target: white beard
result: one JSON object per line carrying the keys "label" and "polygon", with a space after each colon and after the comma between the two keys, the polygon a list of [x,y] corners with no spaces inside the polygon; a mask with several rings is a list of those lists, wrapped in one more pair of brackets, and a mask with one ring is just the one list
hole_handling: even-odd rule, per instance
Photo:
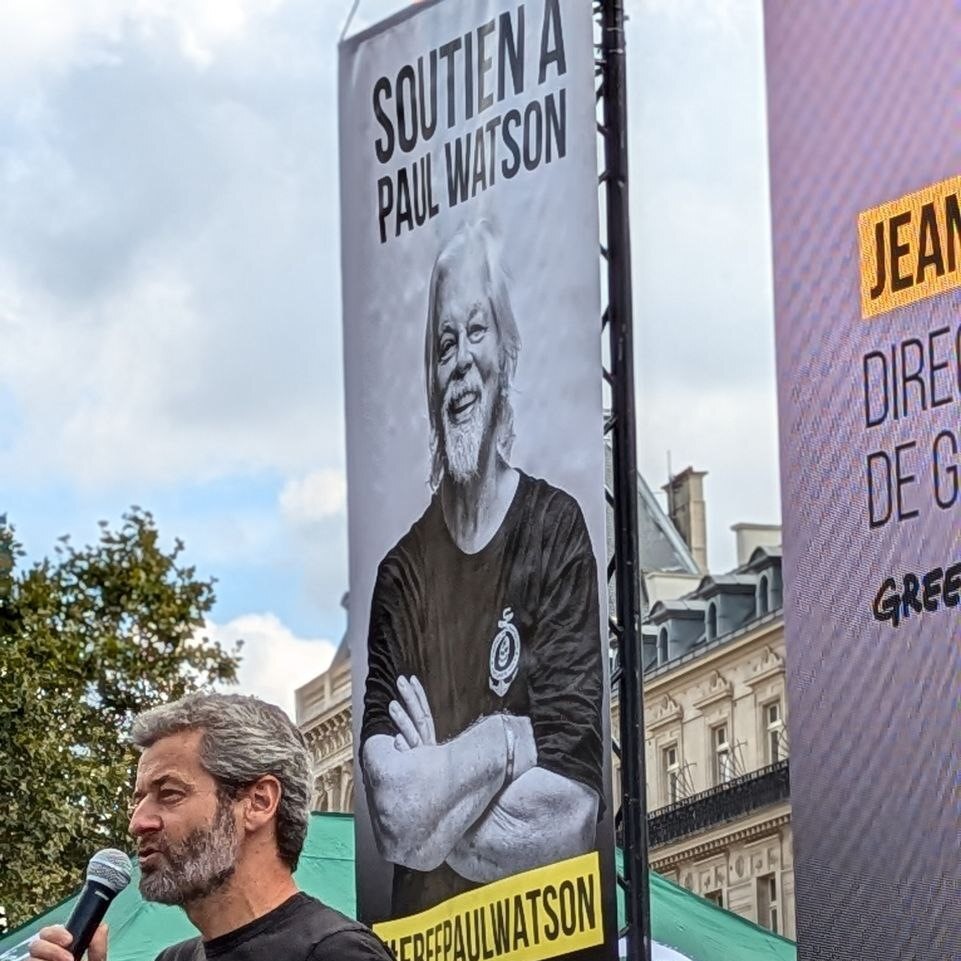
{"label": "white beard", "polygon": [[450,421],[446,402],[443,408],[443,421],[445,468],[448,475],[455,483],[463,484],[475,479],[479,471],[481,452],[486,438],[492,427],[491,420],[492,399],[490,391],[483,391],[483,401],[475,406],[468,420],[455,425]]}

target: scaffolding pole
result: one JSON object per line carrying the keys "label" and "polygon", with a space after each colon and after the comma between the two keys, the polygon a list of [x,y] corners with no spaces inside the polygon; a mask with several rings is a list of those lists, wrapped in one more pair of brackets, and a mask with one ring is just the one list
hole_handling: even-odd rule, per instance
{"label": "scaffolding pole", "polygon": [[609,338],[609,369],[603,373],[610,388],[610,414],[604,426],[611,439],[613,464],[612,489],[606,493],[613,512],[614,546],[609,572],[614,584],[616,603],[611,622],[611,640],[617,655],[612,681],[618,692],[620,719],[619,744],[615,746],[621,761],[622,795],[618,821],[624,849],[623,876],[617,879],[624,890],[626,915],[626,961],[651,961],[643,694],[643,653],[640,626],[641,603],[638,534],[638,506],[630,231],[629,216],[627,118],[624,16],[624,0],[597,0],[595,7],[601,30],[598,70],[602,120],[599,127],[604,149],[604,171],[600,177],[605,196],[606,246],[602,246],[607,276],[607,305],[601,325]]}

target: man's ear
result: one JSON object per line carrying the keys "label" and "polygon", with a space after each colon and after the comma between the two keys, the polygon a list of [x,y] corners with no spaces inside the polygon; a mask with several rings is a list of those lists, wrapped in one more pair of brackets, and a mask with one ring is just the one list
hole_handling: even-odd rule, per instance
{"label": "man's ear", "polygon": [[272,775],[266,775],[247,788],[243,808],[243,819],[246,828],[253,830],[258,829],[275,817],[282,795],[282,787],[277,778]]}

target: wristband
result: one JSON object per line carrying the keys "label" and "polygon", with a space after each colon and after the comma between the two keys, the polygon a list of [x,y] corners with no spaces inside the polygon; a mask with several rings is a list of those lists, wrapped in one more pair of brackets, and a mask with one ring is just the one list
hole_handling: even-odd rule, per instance
{"label": "wristband", "polygon": [[504,786],[508,785],[513,781],[515,752],[515,736],[512,728],[507,719],[507,715],[501,714],[503,720],[506,745],[506,762]]}

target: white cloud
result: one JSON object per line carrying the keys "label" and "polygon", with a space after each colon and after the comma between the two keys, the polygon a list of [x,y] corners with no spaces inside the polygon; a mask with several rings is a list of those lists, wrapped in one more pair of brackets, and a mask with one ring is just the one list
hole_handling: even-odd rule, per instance
{"label": "white cloud", "polygon": [[[267,19],[275,1],[103,3],[76,6],[74,33],[110,32],[100,21],[128,24],[117,32],[117,62],[75,65],[67,84],[37,75],[29,96],[17,98],[0,151],[0,333],[0,379],[17,413],[17,430],[0,451],[0,476],[114,488],[143,481],[166,486],[260,472],[299,474],[343,458],[338,257],[324,257],[325,238],[337,233],[335,115],[318,125],[316,105],[334,100],[334,13],[301,5]],[[199,73],[154,30],[180,17],[203,48],[234,38],[209,70]]]}
{"label": "white cloud", "polygon": [[753,14],[753,0],[629,0],[627,7],[628,19],[633,15],[661,17],[673,23],[683,25],[686,30],[717,31],[729,35],[741,33],[749,24]]}
{"label": "white cloud", "polygon": [[238,639],[243,639],[242,658],[237,685],[224,689],[235,693],[252,694],[280,706],[294,719],[294,691],[327,669],[336,649],[336,644],[329,640],[298,637],[272,613],[251,613],[237,617],[222,625],[207,621],[203,633],[229,647]]}
{"label": "white cloud", "polygon": [[[298,471],[320,456],[339,454],[340,429],[334,416],[321,414],[317,386],[306,376],[274,390],[277,373],[264,369],[260,386],[242,375],[256,360],[235,348],[231,358],[228,331],[220,332],[199,306],[188,278],[157,263],[138,271],[123,287],[100,299],[92,308],[74,304],[66,314],[44,291],[18,284],[0,262],[0,339],[0,378],[17,403],[22,423],[8,452],[0,452],[0,466],[7,477],[66,475],[86,488],[136,479],[168,484],[273,468]],[[265,361],[283,369],[291,356],[281,348],[272,359],[265,349]],[[249,334],[254,341],[270,338],[265,330]]]}
{"label": "white cloud", "polygon": [[284,486],[278,499],[281,511],[286,520],[296,526],[310,526],[344,511],[346,504],[346,479],[343,472],[330,469],[320,469],[301,478],[289,480]]}
{"label": "white cloud", "polygon": [[5,4],[3,16],[3,29],[0,33],[0,84],[20,81],[36,74],[62,73],[76,66],[82,66],[116,57],[116,46],[127,31],[149,40],[171,34],[182,57],[200,67],[209,65],[219,48],[242,37],[257,20],[275,10],[282,0],[95,0],[32,0],[28,2]]}

